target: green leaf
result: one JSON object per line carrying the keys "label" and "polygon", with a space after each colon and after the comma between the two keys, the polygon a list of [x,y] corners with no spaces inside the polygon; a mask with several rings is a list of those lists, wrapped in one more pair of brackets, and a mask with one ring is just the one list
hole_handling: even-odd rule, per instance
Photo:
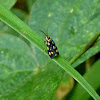
{"label": "green leaf", "polygon": [[85,60],[94,55],[95,55],[95,54],[100,52],[100,41],[99,41],[95,44],[97,45],[95,45],[87,51],[85,51],[87,52],[83,54],[80,58],[81,59],[77,59],[77,61],[72,64],[73,67],[74,65],[74,67],[79,65],[79,64],[84,62]]}
{"label": "green leaf", "polygon": [[[10,27],[4,23],[2,22],[0,22],[0,33],[5,33],[9,34],[23,38],[20,36],[22,35],[20,35]],[[27,22],[27,15],[24,11],[17,9],[14,8],[10,10],[18,17],[25,22]]]}
{"label": "green leaf", "polygon": [[[48,53],[45,51],[44,52],[45,45],[44,47],[44,42],[39,35],[38,35],[34,32],[23,22],[14,15],[1,4],[0,5],[0,19],[10,26],[23,36],[29,40],[31,42],[43,52],[46,54]],[[94,90],[87,82],[88,81],[85,81],[83,77],[75,70],[67,63],[69,62],[65,62],[67,61],[59,55],[59,56],[53,59],[53,61],[57,63],[60,67],[70,74],[73,78],[77,80],[94,99],[99,100],[99,96],[98,95]],[[55,71],[58,70],[57,67]]]}
{"label": "green leaf", "polygon": [[[50,59],[42,52],[36,47],[35,46],[31,44],[31,47],[34,54],[34,56],[36,60],[37,63],[38,61],[38,66],[45,66],[45,64],[51,60],[52,59]],[[46,49],[47,48],[43,49],[46,50]]]}
{"label": "green leaf", "polygon": [[10,10],[19,18],[24,21],[27,16],[27,13],[19,9],[14,8]]}
{"label": "green leaf", "polygon": [[[33,7],[32,10],[29,23],[31,28],[34,30],[45,40],[44,36],[41,32],[40,34],[39,30],[43,30],[46,34],[48,27],[48,34],[51,38],[52,37],[56,44],[60,53],[67,61],[71,60],[74,56],[82,50],[85,46],[94,36],[99,30],[100,25],[99,22],[100,17],[99,14],[100,4],[98,0],[95,0],[92,2],[89,0],[80,1],[76,0],[72,1],[74,0],[55,0],[57,1],[52,0],[48,1],[44,0],[42,1],[36,1],[36,2]],[[97,44],[90,49],[79,59],[72,65],[75,67],[76,67],[87,59],[99,52],[100,52],[100,40]],[[87,6],[84,6],[85,5]]]}
{"label": "green leaf", "polygon": [[[52,37],[56,44],[57,44],[60,55],[61,55],[67,59],[68,61],[74,57],[81,49],[85,47],[85,46],[94,36],[99,30],[100,25],[99,24],[100,15],[95,16],[100,12],[95,9],[99,9],[99,7],[98,0],[96,1],[90,2],[90,0],[80,1],[75,0],[73,1],[61,1],[60,3],[60,0],[56,1],[51,0],[47,2],[46,0],[41,1],[37,1],[34,5],[32,9],[31,15],[29,23],[31,28],[34,30],[45,40],[45,36],[41,33],[40,34],[39,30],[43,30],[46,34],[48,27],[48,35]],[[99,52],[100,52],[100,41],[99,41],[76,61],[76,62],[71,66],[76,67],[87,59]],[[41,56],[37,58],[43,59],[43,55],[40,55]],[[42,52],[41,51],[39,52],[35,54],[42,54]],[[38,49],[34,47],[34,50],[39,50]],[[41,62],[45,64],[45,60]],[[96,28],[93,27],[97,26],[96,27]],[[82,10],[81,8],[82,6]],[[84,6],[85,5],[87,6]]]}
{"label": "green leaf", "polygon": [[0,3],[4,4],[3,5],[9,9],[15,4],[17,0],[0,0]]}
{"label": "green leaf", "polygon": [[[17,70],[23,70],[36,68],[36,64],[33,58],[31,53],[30,52],[29,54],[30,50],[27,45],[28,44],[26,44],[22,41],[21,40],[16,38],[17,37],[12,37],[12,35],[2,34],[0,34],[0,54],[1,52],[0,56],[0,60],[1,64],[3,64],[7,66],[9,66],[10,69]],[[16,62],[17,60],[17,64]],[[27,65],[26,63],[27,61]],[[4,74],[3,72],[2,74]]]}
{"label": "green leaf", "polygon": [[[99,78],[100,74],[100,60],[99,60],[92,66],[91,67],[88,72],[85,73],[84,77],[95,90],[97,90],[100,86],[100,76]],[[75,88],[75,89],[71,95],[69,100],[89,100],[90,96],[91,95],[87,94],[87,93],[78,83],[76,87]]]}
{"label": "green leaf", "polygon": [[36,66],[40,64],[36,64],[33,54],[32,54],[30,49],[27,44],[18,38],[14,37],[10,35],[5,34],[1,34],[0,37],[0,99],[3,100],[9,99],[10,100],[34,100],[44,100],[52,98],[52,97],[56,90],[61,79],[63,74],[63,70],[56,64],[52,62],[48,62],[45,66],[42,65],[38,66]]}

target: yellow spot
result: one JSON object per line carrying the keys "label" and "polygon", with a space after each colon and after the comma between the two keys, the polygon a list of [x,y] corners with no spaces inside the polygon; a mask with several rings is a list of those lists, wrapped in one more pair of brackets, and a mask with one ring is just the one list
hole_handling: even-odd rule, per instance
{"label": "yellow spot", "polygon": [[52,43],[53,44],[54,44],[53,40]]}
{"label": "yellow spot", "polygon": [[49,47],[47,47],[47,50],[49,50]]}
{"label": "yellow spot", "polygon": [[51,37],[48,41],[48,42],[52,41]]}
{"label": "yellow spot", "polygon": [[49,45],[50,45],[49,41],[48,44]]}
{"label": "yellow spot", "polygon": [[57,54],[54,55],[57,56]]}
{"label": "yellow spot", "polygon": [[48,38],[50,37],[46,36],[46,40],[48,41]]}
{"label": "yellow spot", "polygon": [[70,13],[73,13],[74,9],[72,8],[70,11]]}
{"label": "yellow spot", "polygon": [[51,55],[51,52],[49,52],[49,55]]}
{"label": "yellow spot", "polygon": [[53,52],[50,53],[53,54]]}
{"label": "yellow spot", "polygon": [[50,40],[51,41],[52,41],[51,37]]}
{"label": "yellow spot", "polygon": [[55,45],[54,47],[53,45],[53,49],[56,49]]}
{"label": "yellow spot", "polygon": [[55,51],[58,52],[58,50]]}

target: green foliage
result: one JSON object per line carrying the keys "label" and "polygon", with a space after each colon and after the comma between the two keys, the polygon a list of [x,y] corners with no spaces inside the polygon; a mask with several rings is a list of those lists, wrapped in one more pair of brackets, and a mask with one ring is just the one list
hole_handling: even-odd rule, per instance
{"label": "green foliage", "polygon": [[[61,81],[63,84],[65,79],[69,81],[70,80],[67,75],[63,77],[65,71],[67,72],[81,84],[81,86],[78,85],[75,90],[72,94],[71,100],[83,100],[81,99],[87,100],[91,96],[98,100],[99,100],[99,96],[95,96],[96,92],[92,88],[92,87],[96,90],[100,88],[99,71],[99,66],[100,61],[96,62],[84,76],[89,83],[89,84],[85,81],[81,75],[76,72],[72,67],[76,67],[80,64],[85,61],[92,56],[100,52],[100,41],[96,42],[92,48],[91,48],[85,53],[76,61],[75,61],[71,67],[66,61],[70,61],[74,56],[82,50],[85,46],[94,36],[100,29],[100,24],[99,22],[100,18],[99,14],[100,8],[99,0],[93,0],[91,3],[91,0],[62,0],[27,0],[27,7],[30,11],[29,15],[24,11],[13,8],[11,11],[16,15],[14,15],[4,7],[0,3],[0,19],[13,28],[13,30],[7,26],[2,22],[0,22],[0,79],[0,100],[53,100],[55,92],[56,92],[57,88],[60,84]],[[60,56],[52,60],[47,55],[46,47],[44,44],[45,36],[38,30],[42,30],[46,33],[48,27],[48,35],[53,38],[57,46],[60,53]],[[17,0],[8,0],[4,1],[0,0],[1,3],[10,9],[14,4]],[[22,39],[19,35],[15,35],[19,33],[27,39]],[[34,32],[24,23],[28,23],[29,25],[35,32]],[[80,91],[84,93],[79,95]],[[16,18],[17,15],[20,19]],[[18,33],[14,32],[15,29]],[[85,89],[81,88],[82,85]],[[29,44],[27,40],[30,40]],[[24,22],[20,21],[23,20]],[[88,92],[87,94],[86,89]]]}
{"label": "green foliage", "polygon": [[[48,29],[48,35],[51,36],[56,43],[59,49],[60,53],[68,61],[70,60],[84,47],[92,38],[99,30],[100,25],[99,22],[100,16],[98,15],[99,11],[96,9],[100,9],[99,7],[100,5],[98,0],[94,0],[92,3],[91,0],[80,1],[76,0],[71,0],[65,1],[67,0],[59,1],[61,0],[53,1],[51,0],[47,2],[48,1],[44,0],[42,1],[40,0],[36,2],[33,7],[32,10],[29,23],[31,28],[37,32],[41,37],[44,37],[43,34],[38,31],[40,29],[44,31],[45,32],[47,32],[47,27]],[[86,52],[80,59],[76,61],[73,65],[75,67],[90,57],[94,55],[100,51],[99,46],[100,48],[100,40],[99,43]],[[97,26],[94,28],[95,24]],[[87,6],[84,6],[85,5]]]}
{"label": "green foliage", "polygon": [[[100,66],[99,68],[100,64],[100,60],[99,60],[92,66],[91,67],[88,72],[86,72],[84,76],[83,76],[96,91],[100,86],[100,76],[99,78],[100,72],[99,73],[100,69]],[[85,90],[78,84],[73,92],[74,93],[70,95],[73,95],[70,97],[71,98],[67,100],[75,100],[73,99],[78,100],[89,100],[89,96],[90,98],[89,94],[87,94]],[[80,91],[82,92],[79,92]],[[83,97],[84,97],[84,98],[83,99]]]}
{"label": "green foliage", "polygon": [[17,0],[0,0],[0,4],[1,3],[9,9],[15,4]]}

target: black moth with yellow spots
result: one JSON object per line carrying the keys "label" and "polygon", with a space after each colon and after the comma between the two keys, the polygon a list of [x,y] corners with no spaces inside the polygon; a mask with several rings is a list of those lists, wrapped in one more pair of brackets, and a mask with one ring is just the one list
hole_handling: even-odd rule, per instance
{"label": "black moth with yellow spots", "polygon": [[50,37],[44,33],[44,32],[40,30],[42,32],[46,35],[46,42],[45,40],[47,47],[48,53],[51,59],[55,58],[54,57],[59,55],[58,49],[57,48],[54,42],[51,37]]}
{"label": "black moth with yellow spots", "polygon": [[57,48],[53,40],[48,36],[46,36],[46,42],[48,53],[51,59],[52,59],[56,56],[59,55],[58,49]]}

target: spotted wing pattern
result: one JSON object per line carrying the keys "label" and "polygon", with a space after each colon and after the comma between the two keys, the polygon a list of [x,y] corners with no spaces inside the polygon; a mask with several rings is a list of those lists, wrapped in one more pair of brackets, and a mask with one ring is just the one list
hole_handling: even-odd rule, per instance
{"label": "spotted wing pattern", "polygon": [[59,55],[58,49],[57,48],[53,40],[49,37],[46,39],[46,41],[48,53],[51,59],[52,59],[56,56]]}

